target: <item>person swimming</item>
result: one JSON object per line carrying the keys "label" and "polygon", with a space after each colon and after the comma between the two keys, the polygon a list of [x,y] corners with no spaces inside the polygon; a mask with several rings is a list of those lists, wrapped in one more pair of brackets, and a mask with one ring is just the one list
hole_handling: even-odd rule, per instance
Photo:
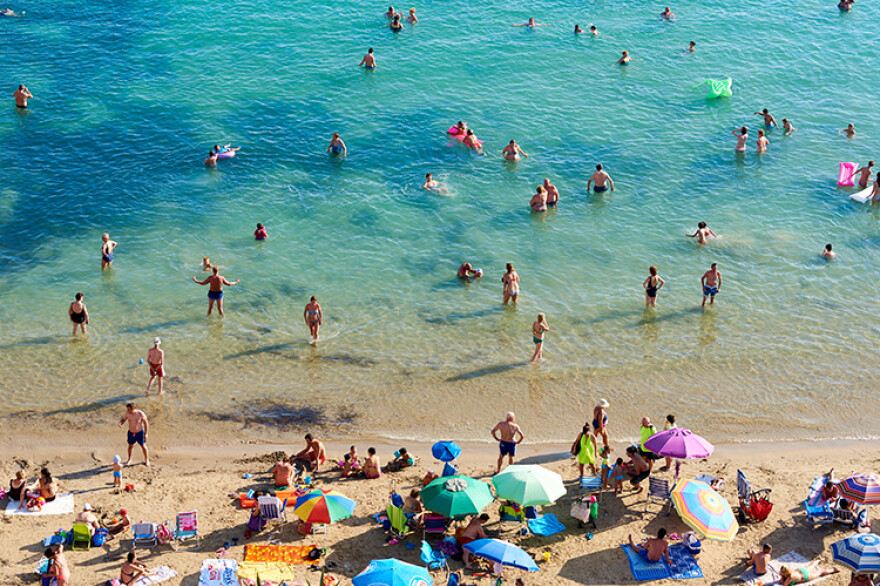
{"label": "person swimming", "polygon": [[574,28],[574,34],[582,34],[584,31],[580,26],[579,24],[576,24]]}
{"label": "person swimming", "polygon": [[517,27],[521,27],[534,28],[540,26],[552,26],[549,24],[537,23],[535,18],[529,18],[528,22],[524,24],[515,24],[511,26]]}
{"label": "person swimming", "polygon": [[598,31],[596,26],[592,25],[591,25],[589,29],[590,34],[594,36],[599,36],[599,31]]}
{"label": "person swimming", "polygon": [[502,151],[502,154],[506,160],[511,161],[516,161],[520,159],[520,154],[524,157],[530,156],[524,152],[518,145],[515,140],[511,139],[508,145],[506,145]]}
{"label": "person swimming", "polygon": [[690,41],[689,45],[685,52],[690,53],[694,53],[695,51],[696,44],[694,41]]}
{"label": "person swimming", "polygon": [[631,57],[629,55],[628,51],[624,50],[621,57],[616,63],[616,65],[626,66],[627,64],[628,66],[631,61]]}
{"label": "person swimming", "polygon": [[797,130],[791,123],[787,118],[783,118],[782,123],[785,134],[789,134]]}
{"label": "person swimming", "polygon": [[358,66],[363,66],[367,70],[375,70],[377,67],[377,63],[374,55],[374,51],[372,47],[368,49],[368,53],[364,56]]}
{"label": "person swimming", "polygon": [[668,21],[675,20],[675,16],[670,7],[667,6],[661,14],[661,19]]}
{"label": "person swimming", "polygon": [[330,152],[331,154],[344,156],[347,155],[347,149],[345,144],[340,137],[339,133],[333,133],[329,144],[325,152]]}
{"label": "person swimming", "polygon": [[472,129],[467,129],[465,139],[464,137],[463,143],[470,148],[474,149],[478,153],[482,155],[486,154],[482,151],[482,142],[478,140]]}
{"label": "person swimming", "polygon": [[427,173],[425,181],[421,188],[439,193],[448,193],[448,190],[446,188],[446,184],[438,181],[434,180],[431,173]]}

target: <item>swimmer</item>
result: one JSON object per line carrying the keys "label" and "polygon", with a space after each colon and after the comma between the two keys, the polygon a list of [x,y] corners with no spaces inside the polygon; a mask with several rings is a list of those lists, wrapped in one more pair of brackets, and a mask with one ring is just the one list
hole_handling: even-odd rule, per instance
{"label": "swimmer", "polygon": [[210,150],[208,156],[204,162],[205,167],[217,167],[217,155],[219,154],[212,150]]}
{"label": "swimmer", "polygon": [[449,193],[445,186],[447,184],[434,180],[431,173],[426,173],[426,180],[422,187],[424,189],[437,192],[438,193]]}
{"label": "swimmer", "polygon": [[102,271],[112,267],[113,256],[113,252],[118,243],[111,240],[108,233],[104,233],[102,236],[101,259],[101,265]]}
{"label": "swimmer", "polygon": [[669,21],[671,20],[675,20],[675,16],[671,9],[667,6],[661,14],[661,19]]}
{"label": "swimmer", "polygon": [[599,36],[600,33],[594,25],[591,25],[589,30],[591,35],[595,36]]}
{"label": "swimmer", "polygon": [[414,7],[409,9],[409,13],[406,20],[411,24],[415,24],[419,22],[419,21],[415,14],[416,10]]}
{"label": "swimmer", "polygon": [[712,230],[707,227],[707,223],[703,221],[698,223],[698,228],[694,234],[686,234],[686,236],[693,238],[697,238],[697,244],[702,245],[707,243],[710,237],[714,238],[718,237]]}
{"label": "swimmer", "polygon": [[335,155],[347,156],[347,149],[345,144],[340,137],[339,133],[333,133],[329,144],[325,152],[329,152]]}
{"label": "swimmer", "polygon": [[398,32],[402,31],[404,27],[400,21],[401,16],[399,14],[395,14],[389,26],[393,32]]}
{"label": "swimmer", "polygon": [[28,109],[28,99],[34,97],[22,83],[18,88],[13,95],[17,108],[24,109]]}
{"label": "swimmer", "polygon": [[77,326],[79,326],[83,335],[87,334],[86,327],[89,323],[89,317],[87,309],[83,301],[84,294],[78,291],[75,295],[75,301],[70,304],[68,312],[70,321],[73,323],[73,330],[72,335],[76,335]]}
{"label": "swimmer", "polygon": [[459,268],[457,272],[457,277],[460,279],[468,279],[470,280],[484,276],[483,275],[482,270],[476,269],[473,268],[471,263],[465,261]]}
{"label": "swimmer", "polygon": [[513,305],[518,305],[519,285],[520,281],[518,276],[512,263],[507,263],[506,268],[507,272],[502,276],[503,290],[503,305],[507,305],[508,301],[512,301]]}
{"label": "swimmer", "polygon": [[757,153],[765,153],[770,143],[769,142],[765,135],[765,131],[762,129],[758,129],[758,138],[756,142],[757,148]]}
{"label": "swimmer", "polygon": [[[468,128],[466,123],[462,121],[458,121],[447,133],[455,136],[466,134]],[[451,132],[453,128],[456,132]]]}
{"label": "swimmer", "polygon": [[874,165],[874,161],[869,161],[867,166],[857,169],[851,176],[852,179],[856,174],[860,174],[858,182],[859,187],[863,188],[867,188],[869,183],[872,172],[872,168]]}
{"label": "swimmer", "polygon": [[268,234],[266,229],[262,223],[257,223],[255,232],[254,233],[255,240],[259,241],[263,241],[268,238]]}
{"label": "swimmer", "polygon": [[398,15],[393,6],[389,6],[388,10],[385,14],[384,16],[388,19],[393,19],[395,15]]}
{"label": "swimmer", "polygon": [[851,11],[855,0],[840,0],[838,7],[840,11],[847,12]]}
{"label": "swimmer", "polygon": [[24,13],[24,10],[22,14],[15,13],[12,9],[6,8],[1,10],[0,11],[0,16],[7,17],[21,18]]}
{"label": "swimmer", "polygon": [[854,127],[854,126],[851,122],[845,129],[841,130],[838,134],[844,134],[850,139],[854,138],[854,137],[856,133]]}
{"label": "swimmer", "polygon": [[317,301],[315,296],[311,296],[310,301],[305,307],[303,316],[307,326],[309,328],[313,343],[317,343],[319,336],[319,329],[323,322],[323,315],[321,307]]}
{"label": "swimmer", "polygon": [[523,27],[534,28],[538,26],[552,26],[548,24],[537,23],[534,18],[530,18],[526,24],[515,24],[511,26],[518,27]]}
{"label": "swimmer", "polygon": [[510,161],[514,161],[519,160],[521,154],[524,157],[528,157],[529,155],[525,153],[513,139],[506,145],[502,151],[502,154],[506,160]]}
{"label": "swimmer", "polygon": [[786,117],[782,120],[783,128],[784,130],[786,135],[790,134],[795,131],[797,130]]}
{"label": "swimmer", "polygon": [[836,257],[836,253],[832,252],[832,244],[828,243],[823,250],[819,255],[827,260],[830,260]]}
{"label": "swimmer", "polygon": [[547,192],[547,207],[555,207],[559,200],[559,194],[557,188],[550,182],[549,178],[545,178],[543,184],[543,185]]}
{"label": "swimmer", "polygon": [[732,132],[737,138],[737,144],[735,150],[739,152],[746,152],[746,144],[748,137],[748,129],[744,125],[741,129],[732,131]]}
{"label": "swimmer", "polygon": [[656,266],[649,266],[649,275],[642,284],[645,291],[646,307],[656,307],[656,300],[658,291],[666,283],[658,274],[658,270]]}
{"label": "swimmer", "polygon": [[242,147],[232,147],[232,143],[230,143],[222,147],[214,145],[213,149],[218,155],[227,152],[235,152],[239,151]]}
{"label": "swimmer", "polygon": [[767,108],[765,108],[760,112],[754,112],[753,115],[763,116],[765,126],[768,128],[779,127],[775,119],[769,112]]}
{"label": "swimmer", "polygon": [[477,138],[472,129],[468,129],[463,143],[470,148],[474,149],[478,153],[481,155],[485,155],[482,149],[482,143]]}
{"label": "swimmer", "polygon": [[208,311],[207,315],[211,315],[215,301],[216,301],[219,314],[223,317],[223,285],[232,286],[238,284],[240,281],[229,282],[225,277],[219,275],[219,268],[213,265],[212,270],[212,275],[200,282],[194,275],[193,282],[200,285],[209,285],[209,289],[208,293],[209,303]]}
{"label": "swimmer", "polygon": [[624,50],[621,57],[616,63],[616,65],[626,66],[630,63],[631,59],[629,55],[628,51]]}
{"label": "swimmer", "polygon": [[694,53],[695,51],[696,44],[694,41],[690,41],[689,45],[685,51],[685,52],[690,53]]}
{"label": "swimmer", "polygon": [[601,193],[606,191],[610,184],[610,190],[614,192],[614,183],[609,174],[603,170],[603,166],[601,163],[596,165],[596,170],[588,181],[587,188],[589,192],[591,183],[593,184],[593,189],[595,193]]}
{"label": "swimmer", "polygon": [[584,32],[582,28],[581,28],[579,24],[576,24],[574,30],[574,34],[581,34]]}
{"label": "swimmer", "polygon": [[358,66],[363,66],[367,70],[374,70],[377,68],[377,64],[376,60],[374,56],[374,52],[373,48],[369,48],[367,55],[364,56]]}
{"label": "swimmer", "polygon": [[203,261],[202,270],[205,271],[210,271],[213,267],[213,266],[210,262],[210,261],[209,257],[205,256],[207,257],[203,257]]}
{"label": "swimmer", "polygon": [[717,268],[717,263],[712,263],[710,268],[701,278],[701,283],[703,290],[703,294],[702,307],[705,308],[707,297],[711,298],[710,304],[714,304],[715,297],[720,290],[722,282],[722,277],[721,273]]}
{"label": "swimmer", "polygon": [[541,184],[537,188],[536,194],[532,197],[529,204],[534,212],[547,212],[547,191]]}

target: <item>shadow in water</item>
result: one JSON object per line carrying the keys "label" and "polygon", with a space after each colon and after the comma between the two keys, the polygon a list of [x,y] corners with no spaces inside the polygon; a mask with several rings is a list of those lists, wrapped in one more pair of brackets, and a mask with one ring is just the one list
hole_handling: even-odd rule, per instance
{"label": "shadow in water", "polygon": [[129,326],[119,330],[118,333],[125,334],[134,334],[139,333],[152,332],[176,326],[204,321],[202,318],[191,318],[189,319],[175,320],[138,327],[134,326]]}
{"label": "shadow in water", "polygon": [[521,362],[495,365],[463,373],[447,378],[446,382],[455,382],[468,380],[491,375],[498,374],[516,369],[531,364],[527,360]]}
{"label": "shadow in water", "polygon": [[230,360],[240,358],[253,356],[265,353],[277,353],[283,350],[288,350],[293,347],[293,343],[281,343],[243,351],[241,352],[225,356],[223,360]]}
{"label": "shadow in water", "polygon": [[485,316],[502,312],[505,308],[500,305],[467,313],[458,313],[448,314],[444,316],[430,317],[423,318],[426,323],[433,324],[448,324],[450,325],[462,320],[485,317]]}

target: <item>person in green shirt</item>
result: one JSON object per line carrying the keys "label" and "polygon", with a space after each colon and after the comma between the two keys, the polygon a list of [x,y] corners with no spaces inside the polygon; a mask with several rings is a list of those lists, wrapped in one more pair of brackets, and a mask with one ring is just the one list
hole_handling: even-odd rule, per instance
{"label": "person in green shirt", "polygon": [[649,472],[653,467],[653,463],[658,457],[658,456],[646,448],[645,444],[650,437],[657,433],[657,429],[652,425],[648,417],[644,417],[641,422],[640,437],[641,435],[640,453],[649,465]]}

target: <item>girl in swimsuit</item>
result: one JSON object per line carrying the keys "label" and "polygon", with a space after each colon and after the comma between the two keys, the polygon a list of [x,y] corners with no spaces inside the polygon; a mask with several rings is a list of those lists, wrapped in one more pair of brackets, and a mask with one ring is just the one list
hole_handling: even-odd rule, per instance
{"label": "girl in swimsuit", "polygon": [[82,300],[84,296],[81,292],[77,292],[75,296],[75,301],[70,304],[68,313],[70,319],[73,324],[73,330],[72,335],[76,336],[76,331],[78,326],[80,327],[83,335],[86,335],[86,326],[89,322],[87,309]]}
{"label": "girl in swimsuit", "polygon": [[780,570],[780,574],[783,586],[789,586],[793,584],[805,583],[822,577],[835,574],[840,571],[838,568],[824,569],[819,566],[819,560],[814,560],[807,565],[800,567],[796,567],[790,570],[787,566],[783,566]]}
{"label": "girl in swimsuit", "polygon": [[506,264],[507,272],[502,276],[503,290],[503,305],[507,305],[511,299],[515,306],[518,302],[519,286],[519,278],[511,262]]}
{"label": "girl in swimsuit", "polygon": [[532,327],[533,335],[533,340],[535,344],[535,350],[531,359],[531,362],[535,362],[542,359],[542,353],[544,337],[544,333],[550,330],[543,313],[539,313],[536,322],[534,322]]}
{"label": "girl in swimsuit", "polygon": [[304,317],[307,327],[308,325],[313,342],[317,342],[319,334],[319,329],[322,323],[323,317],[321,307],[317,301],[315,296],[312,296],[309,303],[305,306],[304,313]]}
{"label": "girl in swimsuit", "polygon": [[656,299],[658,291],[666,283],[657,273],[657,269],[654,265],[649,268],[649,277],[642,283],[645,290],[646,302],[646,307],[656,307]]}

